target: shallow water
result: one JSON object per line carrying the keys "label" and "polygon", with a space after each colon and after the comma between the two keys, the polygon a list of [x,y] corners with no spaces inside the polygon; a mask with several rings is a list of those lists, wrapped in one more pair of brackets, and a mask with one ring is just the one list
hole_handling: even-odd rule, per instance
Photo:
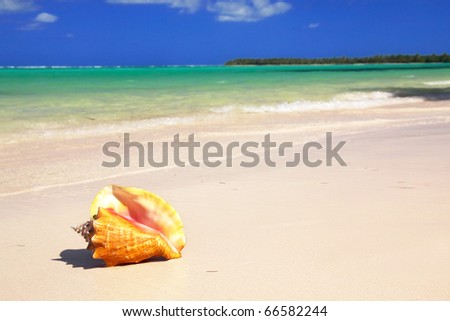
{"label": "shallow water", "polygon": [[358,109],[430,99],[450,98],[450,64],[385,64],[377,65],[268,66],[213,66],[122,68],[0,68],[0,132],[7,143],[38,137],[65,134],[77,135],[113,132],[128,127],[146,127],[161,124],[173,124],[191,122],[208,117],[255,113],[282,113],[342,109]]}

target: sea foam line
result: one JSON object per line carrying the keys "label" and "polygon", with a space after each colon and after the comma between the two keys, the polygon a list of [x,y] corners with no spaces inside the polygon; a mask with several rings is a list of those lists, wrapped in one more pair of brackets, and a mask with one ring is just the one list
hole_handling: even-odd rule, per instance
{"label": "sea foam line", "polygon": [[444,80],[440,81],[436,81],[424,82],[423,84],[430,86],[439,86],[450,85],[450,80]]}
{"label": "sea foam line", "polygon": [[339,94],[328,100],[315,101],[309,100],[302,100],[291,102],[284,102],[276,104],[264,105],[251,105],[241,106],[231,105],[210,109],[215,113],[228,113],[234,111],[249,113],[283,113],[296,112],[319,111],[339,110],[352,109],[364,109],[389,105],[422,102],[424,98],[416,97],[397,97],[392,93],[380,91],[375,91],[371,92],[350,92]]}
{"label": "sea foam line", "polygon": [[161,117],[157,118],[129,121],[120,121],[109,123],[102,123],[94,125],[82,125],[71,128],[60,128],[58,123],[37,123],[33,124],[33,127],[21,133],[16,133],[10,138],[5,140],[4,144],[12,144],[32,139],[36,137],[43,139],[64,138],[83,137],[98,136],[112,134],[119,132],[126,132],[132,130],[134,131],[147,129],[159,126],[173,126],[193,123],[195,121],[195,117]]}

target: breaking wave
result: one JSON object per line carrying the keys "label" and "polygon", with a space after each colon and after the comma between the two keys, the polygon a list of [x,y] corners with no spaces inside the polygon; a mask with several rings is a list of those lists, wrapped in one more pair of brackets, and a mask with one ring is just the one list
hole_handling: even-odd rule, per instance
{"label": "breaking wave", "polygon": [[450,80],[445,80],[441,81],[436,81],[424,82],[423,84],[430,86],[441,86],[450,85]]}
{"label": "breaking wave", "polygon": [[349,92],[336,95],[332,99],[315,101],[311,100],[302,100],[291,102],[284,102],[276,104],[253,105],[239,106],[230,105],[211,109],[213,113],[228,113],[234,111],[248,113],[283,113],[309,111],[346,110],[344,109],[364,109],[389,105],[420,102],[423,101],[423,98],[417,97],[397,97],[392,93],[380,91],[374,91],[372,92]]}

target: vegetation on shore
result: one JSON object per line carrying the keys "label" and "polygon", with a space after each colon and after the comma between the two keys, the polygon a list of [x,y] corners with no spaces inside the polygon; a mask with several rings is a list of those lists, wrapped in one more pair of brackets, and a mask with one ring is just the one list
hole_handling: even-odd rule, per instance
{"label": "vegetation on shore", "polygon": [[433,54],[431,55],[421,55],[417,54],[413,55],[379,55],[368,57],[346,57],[320,58],[240,58],[231,60],[226,62],[225,65],[299,65],[322,64],[349,64],[372,63],[450,63],[450,55],[444,53],[440,55]]}

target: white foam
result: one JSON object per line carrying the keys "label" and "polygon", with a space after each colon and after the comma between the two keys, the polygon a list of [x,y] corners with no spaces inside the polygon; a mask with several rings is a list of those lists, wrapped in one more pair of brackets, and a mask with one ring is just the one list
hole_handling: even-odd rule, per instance
{"label": "white foam", "polygon": [[47,66],[16,66],[13,68],[22,69],[45,69],[49,67]]}
{"label": "white foam", "polygon": [[340,94],[333,97],[332,99],[319,101],[305,100],[268,105],[254,105],[237,107],[233,106],[234,108],[238,108],[246,113],[265,113],[263,112],[280,113],[311,111],[344,110],[347,109],[364,109],[382,106],[409,103],[419,102],[423,101],[423,98],[417,97],[395,97],[393,93],[378,91],[372,92],[352,92]]}
{"label": "white foam", "polygon": [[226,114],[232,112],[234,109],[235,111],[235,106],[230,105],[226,105],[228,106],[225,106],[213,108],[210,109],[211,112],[219,114]]}
{"label": "white foam", "polygon": [[32,140],[38,137],[41,139],[64,138],[79,137],[86,137],[111,134],[153,128],[160,126],[173,126],[191,123],[195,121],[196,117],[162,117],[158,118],[129,121],[123,121],[111,123],[105,123],[93,125],[89,125],[67,128],[57,122],[44,122],[34,123],[28,127],[29,129],[19,133],[15,133],[10,137],[6,137],[4,141],[5,144],[13,144],[22,141]]}
{"label": "white foam", "polygon": [[436,81],[424,82],[423,84],[430,86],[441,86],[450,85],[450,80],[445,80],[441,81]]}
{"label": "white foam", "polygon": [[126,121],[108,124],[102,124],[94,126],[84,126],[70,129],[58,129],[54,130],[52,129],[44,131],[44,136],[49,138],[53,137],[70,136],[68,137],[74,136],[78,137],[121,132],[125,132],[146,129],[158,126],[170,126],[190,123],[194,121],[194,117],[163,117],[159,118],[131,121]]}

